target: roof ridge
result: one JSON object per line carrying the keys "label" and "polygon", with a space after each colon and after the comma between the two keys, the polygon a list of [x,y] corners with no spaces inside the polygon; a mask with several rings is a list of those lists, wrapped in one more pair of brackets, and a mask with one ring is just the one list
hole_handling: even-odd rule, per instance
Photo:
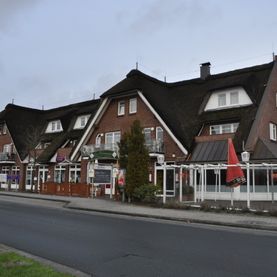
{"label": "roof ridge", "polygon": [[43,110],[41,110],[29,107],[16,105],[14,104],[8,103],[10,104],[7,104],[4,110],[13,109],[11,108],[17,109],[29,111],[36,112],[43,112]]}
{"label": "roof ridge", "polygon": [[96,103],[100,101],[101,99],[99,98],[97,99],[87,100],[85,101],[74,103],[62,106],[60,106],[58,107],[45,110],[43,111],[47,112],[51,112],[65,109],[66,108],[70,108],[77,107],[88,104],[96,102],[94,103]]}
{"label": "roof ridge", "polygon": [[240,68],[227,71],[215,74],[210,75],[204,80],[199,77],[190,79],[177,81],[173,82],[165,82],[156,78],[153,77],[137,69],[134,69],[129,72],[126,76],[128,78],[135,76],[138,76],[143,77],[152,81],[169,87],[189,83],[195,82],[196,83],[202,83],[206,81],[207,80],[219,78],[224,77],[226,77],[230,75],[234,75],[239,74],[250,71],[258,71],[263,70],[272,66],[273,66],[274,62],[270,62],[268,63]]}

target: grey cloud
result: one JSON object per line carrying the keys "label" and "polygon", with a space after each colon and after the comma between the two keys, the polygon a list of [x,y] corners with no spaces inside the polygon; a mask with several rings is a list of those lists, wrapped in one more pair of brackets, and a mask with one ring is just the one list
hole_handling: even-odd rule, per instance
{"label": "grey cloud", "polygon": [[216,5],[211,3],[208,6],[205,1],[189,0],[177,0],[173,1],[163,0],[156,0],[151,6],[147,7],[146,6],[138,13],[137,18],[131,25],[131,31],[138,33],[151,33],[156,32],[166,27],[176,26],[176,22],[180,24],[180,26],[185,24],[186,27],[194,28],[198,26],[203,24],[212,15],[216,12],[218,18],[220,15],[220,11]]}
{"label": "grey cloud", "polygon": [[1,0],[0,3],[0,31],[6,30],[14,16],[24,9],[28,8],[32,6],[38,2],[38,0]]}

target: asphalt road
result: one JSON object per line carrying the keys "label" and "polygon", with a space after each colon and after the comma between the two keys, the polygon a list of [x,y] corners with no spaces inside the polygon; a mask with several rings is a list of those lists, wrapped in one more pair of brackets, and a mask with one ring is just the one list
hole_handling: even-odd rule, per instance
{"label": "asphalt road", "polygon": [[59,203],[50,203],[44,202],[43,206],[38,206],[39,201],[12,199],[0,197],[0,242],[30,253],[77,269],[88,273],[94,276],[218,276],[268,276],[277,276],[277,234],[272,232],[248,230],[172,222],[117,216],[112,216],[86,212],[71,211],[60,207]]}

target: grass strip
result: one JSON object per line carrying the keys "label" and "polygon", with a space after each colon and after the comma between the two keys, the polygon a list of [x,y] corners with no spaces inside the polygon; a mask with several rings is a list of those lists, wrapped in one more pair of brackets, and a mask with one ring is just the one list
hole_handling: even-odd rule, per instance
{"label": "grass strip", "polygon": [[43,277],[72,277],[72,275],[67,274],[58,272],[51,268],[52,267],[45,266],[31,259],[17,254],[13,252],[5,252],[0,254],[0,276],[11,277],[17,276],[24,277],[38,277],[36,276]]}

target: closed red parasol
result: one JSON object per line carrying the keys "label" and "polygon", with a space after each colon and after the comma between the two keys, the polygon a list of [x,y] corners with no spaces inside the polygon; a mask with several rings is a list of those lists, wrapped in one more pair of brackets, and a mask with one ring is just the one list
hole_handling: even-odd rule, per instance
{"label": "closed red parasol", "polygon": [[238,166],[239,162],[238,158],[235,151],[233,143],[231,138],[229,138],[228,141],[228,164],[226,178],[226,185],[232,187],[236,187],[246,182],[246,180],[243,172],[240,166]]}

